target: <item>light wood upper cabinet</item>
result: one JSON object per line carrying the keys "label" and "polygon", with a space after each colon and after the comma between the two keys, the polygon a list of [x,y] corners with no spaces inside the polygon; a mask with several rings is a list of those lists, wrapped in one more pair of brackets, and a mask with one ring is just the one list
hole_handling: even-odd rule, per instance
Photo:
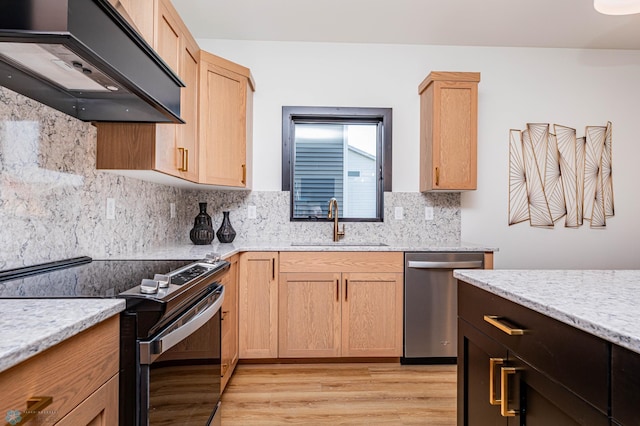
{"label": "light wood upper cabinet", "polygon": [[238,322],[238,275],[239,255],[235,255],[227,260],[231,263],[230,268],[221,281],[225,288],[225,296],[222,307],[222,319],[221,332],[222,336],[221,359],[221,389],[224,390],[237,364],[239,357],[239,352],[238,339],[239,335]]}
{"label": "light wood upper cabinet", "polygon": [[108,0],[125,19],[142,37],[149,45],[153,45],[154,27],[154,12],[153,14],[155,0]]}
{"label": "light wood upper cabinet", "polygon": [[227,60],[204,51],[200,51],[200,105],[199,114],[200,126],[199,130],[200,152],[200,183],[234,187],[251,188],[252,129],[252,102],[255,86],[249,69]]}
{"label": "light wood upper cabinet", "polygon": [[194,182],[198,182],[198,134],[199,66],[198,62],[199,48],[175,9],[169,0],[156,0],[153,10],[155,14],[154,33],[152,40],[152,45],[162,59],[178,75],[185,85],[181,90],[181,117],[186,124],[100,123],[96,123],[97,131],[97,169],[133,170],[153,170]]}
{"label": "light wood upper cabinet", "polygon": [[295,357],[402,357],[403,295],[403,252],[281,252],[280,256],[279,333],[279,354],[280,358]]}
{"label": "light wood upper cabinet", "polygon": [[240,254],[239,273],[239,355],[240,359],[253,358],[278,358],[278,252],[246,252]]}
{"label": "light wood upper cabinet", "polygon": [[34,421],[25,423],[72,425],[117,425],[119,408],[118,398],[119,342],[120,315],[116,315],[92,327],[1,373],[0,378],[0,410],[5,414],[10,410],[20,410],[24,419],[27,413],[27,399],[51,397],[49,404],[41,405]]}
{"label": "light wood upper cabinet", "polygon": [[431,72],[419,86],[420,102],[420,191],[455,191],[474,190],[477,186],[477,87],[480,80],[480,73],[472,72]]}

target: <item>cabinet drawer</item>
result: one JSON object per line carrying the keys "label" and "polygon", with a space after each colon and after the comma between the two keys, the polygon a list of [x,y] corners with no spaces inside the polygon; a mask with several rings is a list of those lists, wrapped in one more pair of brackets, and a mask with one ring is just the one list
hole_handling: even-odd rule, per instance
{"label": "cabinet drawer", "polygon": [[41,424],[53,424],[70,412],[117,373],[119,366],[119,316],[115,316],[47,350],[0,374],[0,412],[6,413],[10,410],[27,411],[27,400],[34,397],[52,397],[51,403],[38,409],[40,414],[33,418]]}
{"label": "cabinet drawer", "polygon": [[[459,316],[472,324],[482,332],[503,344],[513,353],[529,364],[559,383],[563,383],[570,390],[592,404],[604,413],[608,411],[609,346],[607,342],[592,335],[464,282],[459,281]],[[523,335],[510,335],[484,320],[485,315],[498,316],[500,321],[512,327],[524,330]]]}
{"label": "cabinet drawer", "polygon": [[404,256],[403,252],[280,252],[280,272],[286,273],[289,272],[360,272],[403,272],[404,264]]}

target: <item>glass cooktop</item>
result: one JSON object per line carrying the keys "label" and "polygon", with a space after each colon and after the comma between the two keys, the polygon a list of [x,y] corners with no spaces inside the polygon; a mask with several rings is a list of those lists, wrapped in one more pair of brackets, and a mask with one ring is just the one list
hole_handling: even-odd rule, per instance
{"label": "glass cooktop", "polygon": [[84,297],[97,298],[114,297],[123,292],[139,285],[144,278],[153,278],[155,274],[166,274],[181,267],[194,262],[194,259],[188,260],[94,260],[86,257],[69,260],[40,265],[31,267],[0,271],[0,298],[29,298]]}

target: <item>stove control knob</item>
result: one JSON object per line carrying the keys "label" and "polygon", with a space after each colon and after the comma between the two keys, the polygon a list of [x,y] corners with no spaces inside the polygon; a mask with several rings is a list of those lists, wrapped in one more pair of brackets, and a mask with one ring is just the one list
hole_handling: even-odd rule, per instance
{"label": "stove control knob", "polygon": [[159,288],[169,288],[170,278],[168,275],[159,274],[155,274],[154,277],[154,281],[158,281],[159,283]]}
{"label": "stove control knob", "polygon": [[160,288],[160,282],[155,280],[147,279],[143,279],[141,283],[140,289],[141,293],[146,294],[155,294],[157,293],[159,288]]}

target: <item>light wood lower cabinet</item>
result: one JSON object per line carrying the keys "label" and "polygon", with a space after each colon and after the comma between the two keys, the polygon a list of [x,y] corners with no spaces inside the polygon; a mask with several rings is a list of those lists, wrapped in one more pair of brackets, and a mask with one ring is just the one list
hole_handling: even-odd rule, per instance
{"label": "light wood lower cabinet", "polygon": [[279,318],[279,357],[398,357],[402,355],[403,277],[403,252],[328,252],[324,253],[282,252],[280,256]]}
{"label": "light wood lower cabinet", "polygon": [[221,362],[221,390],[223,391],[231,377],[239,359],[238,332],[238,273],[239,255],[235,255],[228,259],[231,264],[230,269],[221,281],[225,288],[225,296],[222,307],[222,333]]}
{"label": "light wood lower cabinet", "polygon": [[118,406],[119,402],[118,397],[119,393],[119,375],[116,375],[92,394],[77,407],[56,424],[58,426],[76,426],[80,425],[93,426],[109,426],[118,424]]}
{"label": "light wood lower cabinet", "polygon": [[279,304],[279,358],[320,357],[393,357],[402,355],[402,300],[403,290],[402,273],[284,273],[280,273]]}
{"label": "light wood lower cabinet", "polygon": [[342,284],[341,273],[280,273],[279,294],[279,357],[283,358],[292,357],[339,357],[341,353]]}
{"label": "light wood lower cabinet", "polygon": [[239,267],[239,355],[240,359],[255,358],[278,358],[278,252],[246,252],[240,254]]}
{"label": "light wood lower cabinet", "polygon": [[[0,411],[4,414],[14,410],[20,411],[23,419],[30,415],[31,420],[28,424],[93,425],[113,425],[118,423],[119,319],[116,315],[1,373],[0,378]],[[50,402],[35,406],[27,403],[31,398],[51,398]]]}

